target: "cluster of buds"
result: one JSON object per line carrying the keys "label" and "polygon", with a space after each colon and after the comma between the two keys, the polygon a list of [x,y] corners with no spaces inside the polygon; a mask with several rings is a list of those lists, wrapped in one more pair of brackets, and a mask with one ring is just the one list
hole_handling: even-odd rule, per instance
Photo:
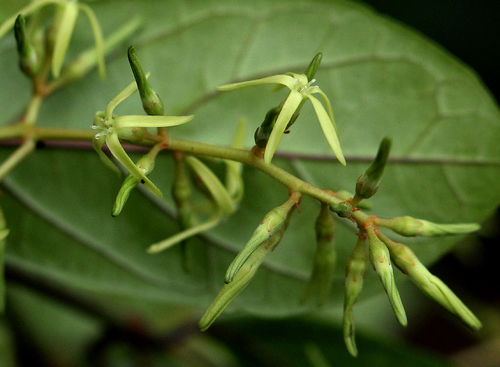
{"label": "cluster of buds", "polygon": [[[478,329],[482,324],[450,289],[424,267],[410,249],[389,239],[380,228],[388,228],[403,236],[430,236],[459,233],[468,233],[479,229],[476,224],[441,225],[408,217],[382,219],[364,214],[361,210],[371,207],[365,201],[377,192],[390,152],[391,140],[385,137],[373,162],[357,181],[354,194],[344,191],[326,193],[320,200],[321,207],[315,223],[316,247],[311,276],[301,301],[305,302],[315,293],[318,306],[324,305],[330,292],[336,257],[334,244],[335,226],[334,214],[356,222],[359,230],[357,242],[347,262],[346,272],[343,329],[346,346],[352,355],[357,355],[353,308],[361,292],[364,278],[370,263],[380,279],[399,322],[405,326],[408,320],[395,282],[393,263],[412,279],[421,290],[460,318],[473,329]],[[161,195],[161,191],[146,177],[153,169],[156,155],[168,146],[166,127],[183,124],[194,116],[165,117],[161,100],[151,87],[140,65],[134,48],[129,48],[129,60],[136,80],[109,103],[105,111],[97,113],[93,127],[98,130],[94,140],[94,147],[105,164],[116,171],[116,166],[101,149],[105,142],[111,153],[130,173],[120,191],[112,215],[118,215],[133,188],[140,183],[154,194]],[[223,160],[226,167],[226,184],[200,159],[180,151],[174,152],[175,172],[172,194],[176,205],[181,232],[150,246],[148,252],[155,253],[181,243],[185,268],[189,268],[189,253],[186,241],[191,237],[211,228],[235,211],[243,195],[242,166],[239,162]],[[304,103],[311,100],[328,142],[341,163],[346,164],[339,143],[330,103],[320,88],[311,84],[322,57],[318,53],[303,75],[292,73],[222,86],[219,90],[229,90],[241,87],[271,83],[287,86],[291,91],[282,103],[268,112],[262,124],[254,134],[257,149],[265,149],[264,156],[255,153],[255,159],[263,159],[262,167],[268,167],[281,137],[295,122]],[[248,241],[227,269],[224,286],[201,318],[199,325],[205,331],[240,292],[247,287],[262,263],[281,241],[288,226],[292,214],[303,196],[310,193],[289,187],[290,193],[288,200],[266,214]],[[113,110],[118,104],[133,94],[138,89],[147,116],[113,116]],[[128,156],[119,140],[140,144],[148,140],[153,148],[135,164]],[[194,201],[193,188],[207,196],[210,209],[204,214],[194,209],[201,206]],[[243,149],[245,124],[240,122],[232,147]],[[313,96],[316,92],[322,95],[325,107]],[[151,134],[146,127],[158,127],[158,134]]]}
{"label": "cluster of buds", "polygon": [[381,142],[376,158],[369,167],[356,182],[356,194],[349,200],[354,209],[351,218],[357,222],[359,230],[359,238],[347,262],[346,275],[343,326],[344,339],[349,352],[354,356],[358,355],[355,341],[353,307],[358,298],[367,269],[369,261],[380,279],[396,317],[401,325],[407,326],[407,317],[394,278],[393,263],[405,274],[427,295],[438,302],[449,311],[457,316],[470,328],[476,330],[481,327],[481,323],[474,315],[444,283],[435,276],[431,274],[410,249],[403,244],[394,242],[381,231],[380,227],[387,228],[403,236],[437,236],[451,234],[460,234],[473,232],[479,230],[479,224],[437,224],[407,216],[389,219],[382,219],[375,216],[368,216],[355,208],[362,206],[361,200],[372,197],[378,190],[382,175],[387,162],[391,145],[390,139],[386,138]]}

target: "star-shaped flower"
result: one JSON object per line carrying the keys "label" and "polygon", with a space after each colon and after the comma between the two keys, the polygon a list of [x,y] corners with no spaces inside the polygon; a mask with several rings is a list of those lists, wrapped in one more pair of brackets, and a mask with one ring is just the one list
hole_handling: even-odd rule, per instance
{"label": "star-shaped flower", "polygon": [[[315,79],[309,81],[306,74],[302,74],[288,73],[290,74],[277,75],[249,81],[224,85],[217,88],[218,90],[225,91],[244,87],[265,84],[280,84],[289,88],[290,92],[283,105],[268,141],[264,156],[265,163],[270,163],[278,144],[290,121],[294,115],[301,107],[305,100],[309,99],[313,105],[324,133],[334,153],[342,164],[346,164],[340,145],[335,124],[331,105],[327,97],[324,93],[318,86],[314,86]],[[326,109],[317,98],[312,95],[317,93],[321,94]]]}
{"label": "star-shaped flower", "polygon": [[102,150],[102,146],[106,143],[111,153],[126,169],[150,191],[158,196],[162,196],[161,192],[146,176],[129,157],[120,143],[120,138],[134,139],[134,137],[141,140],[147,132],[143,129],[150,127],[166,127],[179,125],[191,120],[195,116],[147,116],[141,115],[113,116],[113,111],[116,106],[137,91],[137,83],[133,82],[114,98],[108,105],[105,111],[98,111],[95,116],[93,127],[91,128],[99,130],[93,139],[93,146],[96,151],[105,165],[114,170],[119,172],[116,166]]}

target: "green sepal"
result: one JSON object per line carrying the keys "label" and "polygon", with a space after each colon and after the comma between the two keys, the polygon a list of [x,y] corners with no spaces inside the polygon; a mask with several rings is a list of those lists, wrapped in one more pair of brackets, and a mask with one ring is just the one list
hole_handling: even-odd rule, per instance
{"label": "green sepal", "polygon": [[266,115],[261,125],[255,132],[254,136],[255,144],[260,148],[266,148],[270,135],[274,127],[276,120],[279,115],[281,111],[282,105],[280,105],[269,110]]}
{"label": "green sepal", "polygon": [[145,75],[139,60],[134,46],[130,46],[128,50],[128,59],[136,81],[140,95],[144,110],[149,115],[164,115],[164,108],[163,103],[161,99],[158,95],[152,88]]}
{"label": "green sepal", "polygon": [[40,64],[39,59],[37,53],[35,49],[29,40],[27,35],[24,16],[21,14],[19,14],[15,22],[14,29],[15,37],[17,45],[17,49],[19,57],[19,64],[20,68],[24,74],[31,78],[37,73],[40,68]]}

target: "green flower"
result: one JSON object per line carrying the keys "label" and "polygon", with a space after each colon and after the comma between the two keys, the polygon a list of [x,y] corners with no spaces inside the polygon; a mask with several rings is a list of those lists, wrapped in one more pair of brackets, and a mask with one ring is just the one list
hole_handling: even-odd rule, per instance
{"label": "green flower", "polygon": [[162,196],[161,192],[146,176],[144,172],[139,169],[126,153],[120,142],[120,138],[125,138],[129,140],[142,140],[147,133],[145,128],[152,127],[166,127],[179,125],[191,120],[195,116],[181,116],[177,117],[167,116],[155,116],[133,115],[115,117],[112,112],[116,106],[137,91],[137,83],[133,82],[114,98],[108,105],[105,111],[98,111],[95,116],[93,127],[91,128],[99,130],[93,139],[93,146],[96,151],[105,165],[114,170],[119,172],[115,165],[106,155],[102,150],[102,146],[106,143],[112,155],[140,182],[149,190],[158,196]]}
{"label": "green flower", "polygon": [[[264,161],[269,164],[272,158],[281,138],[293,116],[298,112],[304,102],[309,99],[312,103],[326,138],[336,156],[344,166],[346,163],[340,145],[338,138],[331,105],[327,97],[321,89],[317,86],[311,85],[315,82],[315,78],[309,81],[306,74],[302,74],[288,73],[290,74],[276,75],[259,79],[237,83],[229,84],[217,87],[218,90],[225,91],[250,86],[266,84],[278,84],[286,86],[290,89],[290,93],[284,102],[268,141],[264,156]],[[317,98],[312,95],[318,93],[322,96],[326,109]]]}

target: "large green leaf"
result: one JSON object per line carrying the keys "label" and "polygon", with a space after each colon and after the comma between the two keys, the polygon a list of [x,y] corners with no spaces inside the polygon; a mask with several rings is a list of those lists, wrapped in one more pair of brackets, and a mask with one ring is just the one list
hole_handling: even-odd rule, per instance
{"label": "large green leaf", "polygon": [[[310,105],[306,105],[291,133],[283,139],[275,163],[322,189],[353,191],[356,178],[363,172],[385,134],[393,137],[393,152],[378,194],[373,199],[374,213],[382,217],[409,215],[445,223],[486,220],[500,201],[498,182],[500,117],[497,107],[473,72],[428,40],[358,4],[344,1],[145,1],[108,1],[92,3],[106,35],[137,14],[145,24],[129,43],[134,44],[145,69],[153,72],[150,81],[165,103],[167,114],[196,114],[195,120],[171,131],[173,136],[228,146],[239,117],[246,116],[252,131],[247,134],[246,147],[252,147],[253,130],[259,125],[268,109],[282,101],[285,91],[272,93],[265,86],[218,94],[214,88],[220,84],[290,71],[302,72],[316,52],[324,53],[322,66],[315,78],[331,99],[348,164],[344,169],[334,158]],[[49,149],[36,151],[4,180],[1,201],[11,233],[7,241],[6,263],[14,272],[91,300],[119,318],[138,313],[155,324],[165,316],[147,312],[153,304],[159,312],[168,305],[188,305],[204,309],[222,286],[224,271],[268,210],[286,201],[288,191],[274,180],[251,168],[244,171],[246,194],[237,213],[214,230],[192,241],[196,265],[190,274],[183,272],[178,247],[153,256],[144,252],[149,245],[179,231],[173,219],[173,201],[167,196],[161,200],[136,191],[118,219],[109,215],[121,180],[103,167],[91,150]],[[309,276],[315,244],[313,224],[320,205],[305,197],[281,244],[264,264],[250,286],[232,303],[231,310],[263,315],[284,316],[311,309],[312,305],[299,306],[298,301]],[[124,47],[108,60],[108,79],[102,83],[95,72],[45,101],[40,114],[39,126],[89,129],[95,111],[104,109],[108,101],[132,81]],[[0,41],[1,124],[5,126],[21,114],[30,92],[29,82],[18,72],[14,44],[10,35]],[[330,305],[342,303],[345,261],[355,241],[354,229],[350,221],[340,221],[337,238],[338,262]],[[434,261],[453,246],[458,237],[406,240],[425,264]],[[170,155],[160,156],[151,178],[167,194],[174,170]],[[77,24],[72,53],[93,43],[87,21],[82,17]],[[117,114],[141,114],[138,97],[118,107]],[[372,273],[366,280],[364,296],[383,291]],[[11,150],[1,149],[0,159],[5,159]]]}

